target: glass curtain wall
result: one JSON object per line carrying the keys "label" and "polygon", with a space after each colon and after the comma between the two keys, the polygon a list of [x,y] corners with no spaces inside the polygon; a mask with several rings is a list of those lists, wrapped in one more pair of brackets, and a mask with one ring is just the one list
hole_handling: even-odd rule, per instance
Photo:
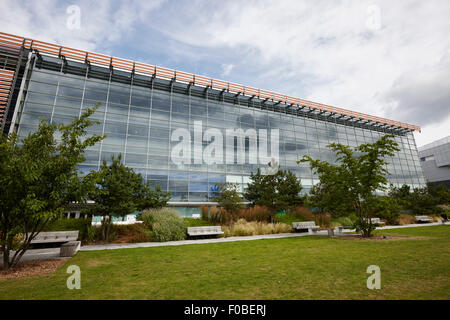
{"label": "glass curtain wall", "polygon": [[[257,108],[247,96],[245,105],[240,97],[236,97],[233,103],[223,97],[229,94],[172,82],[169,91],[158,85],[158,81],[168,86],[168,81],[158,80],[152,81],[147,77],[116,71],[112,73],[107,69],[92,67],[89,71],[86,65],[72,63],[68,66],[58,59],[44,58],[57,67],[47,68],[35,61],[31,74],[26,84],[26,91],[19,116],[18,136],[23,137],[36,128],[41,118],[54,123],[69,123],[87,108],[95,106],[98,101],[102,104],[91,118],[100,122],[89,129],[90,134],[106,134],[107,138],[86,151],[86,160],[80,167],[85,173],[92,169],[98,169],[103,160],[109,161],[112,155],[122,153],[123,161],[152,184],[172,193],[171,201],[200,202],[212,201],[217,192],[217,183],[228,182],[238,183],[243,191],[251,173],[256,171],[263,164],[237,164],[215,164],[195,163],[194,157],[199,156],[192,147],[193,163],[178,165],[171,161],[171,150],[179,141],[171,142],[171,135],[174,130],[182,128],[188,130],[193,138],[195,133],[194,124],[201,122],[203,132],[210,128],[219,129],[225,135],[226,129],[268,129],[279,129],[280,168],[292,170],[301,180],[304,192],[308,192],[312,185],[319,181],[312,174],[307,163],[296,163],[304,154],[334,162],[334,154],[326,147],[329,143],[337,142],[352,146],[373,142],[382,136],[383,132],[317,119]],[[395,136],[402,150],[390,160],[387,168],[390,172],[389,181],[396,185],[408,184],[417,188],[425,183],[419,161],[413,133]],[[236,143],[234,148],[237,153],[246,153],[247,161],[250,147],[247,138],[242,149]],[[226,153],[224,139],[223,148],[224,158]],[[77,72],[68,72],[71,66]],[[203,140],[203,147],[209,144]]]}

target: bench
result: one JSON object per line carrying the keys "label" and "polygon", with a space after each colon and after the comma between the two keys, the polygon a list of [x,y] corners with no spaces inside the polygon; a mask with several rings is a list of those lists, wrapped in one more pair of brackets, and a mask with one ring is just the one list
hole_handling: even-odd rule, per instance
{"label": "bench", "polygon": [[33,244],[57,243],[63,243],[71,241],[76,241],[78,238],[79,231],[58,231],[54,232],[42,232],[38,233],[35,237],[30,243]]}
{"label": "bench", "polygon": [[188,236],[192,237],[197,236],[205,236],[220,235],[225,233],[221,230],[221,226],[202,226],[200,227],[189,227],[187,228],[187,232]]}
{"label": "bench", "polygon": [[339,235],[344,233],[344,228],[346,227],[342,226],[337,226],[336,228],[335,226],[334,233]]}
{"label": "bench", "polygon": [[71,257],[76,254],[76,252],[80,249],[81,243],[80,241],[68,241],[70,242],[63,243],[60,248],[60,257]]}
{"label": "bench", "polygon": [[382,221],[381,222],[380,218],[370,218],[372,224],[377,225],[382,225],[386,223]]}
{"label": "bench", "polygon": [[417,222],[421,223],[419,222],[429,223],[427,222],[431,222],[434,220],[431,217],[427,216],[415,216],[415,220],[416,218]]}
{"label": "bench", "polygon": [[303,230],[307,230],[309,234],[312,234],[319,230],[320,227],[315,225],[315,222],[313,221],[307,221],[303,222],[293,222],[292,224],[292,228],[297,231]]}
{"label": "bench", "polygon": [[77,241],[78,237],[79,231],[56,231],[54,232],[41,232],[37,234],[33,240],[31,240],[30,244],[33,245],[43,246],[48,245],[61,244],[60,249],[60,257],[69,257],[74,255],[80,248],[81,242]]}

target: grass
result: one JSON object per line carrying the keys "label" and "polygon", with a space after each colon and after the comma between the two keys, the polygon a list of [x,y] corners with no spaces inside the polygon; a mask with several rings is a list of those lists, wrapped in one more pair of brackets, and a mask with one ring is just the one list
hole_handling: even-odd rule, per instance
{"label": "grass", "polygon": [[[410,240],[353,240],[313,236],[307,237],[162,247],[80,252],[53,274],[11,279],[0,281],[0,299],[450,299],[450,277],[449,273],[450,259],[450,226],[434,226],[376,231],[376,234],[415,236]],[[66,289],[67,267],[73,264],[81,267],[81,290],[70,290]],[[378,265],[381,269],[381,290],[367,290],[366,283],[368,276],[366,270],[369,265]]]}

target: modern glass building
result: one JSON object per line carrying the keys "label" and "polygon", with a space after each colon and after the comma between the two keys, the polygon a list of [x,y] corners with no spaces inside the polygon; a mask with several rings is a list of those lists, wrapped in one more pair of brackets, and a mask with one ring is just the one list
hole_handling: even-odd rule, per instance
{"label": "modern glass building", "polygon": [[[421,130],[417,126],[334,107],[245,86],[173,70],[0,33],[0,75],[3,98],[0,114],[3,132],[17,132],[21,138],[36,129],[41,118],[54,123],[69,123],[86,109],[101,101],[101,105],[92,118],[101,122],[89,129],[92,134],[106,134],[107,138],[87,151],[86,160],[81,166],[82,170],[98,169],[103,159],[110,160],[112,155],[122,153],[125,164],[143,175],[146,180],[172,193],[171,205],[178,206],[183,214],[189,215],[189,208],[213,202],[212,197],[217,193],[217,182],[237,182],[244,190],[250,173],[267,166],[267,159],[275,158],[282,169],[289,169],[299,177],[306,193],[316,181],[308,165],[295,163],[305,154],[334,162],[333,154],[326,147],[329,143],[337,142],[352,146],[375,141],[386,133],[394,133],[402,151],[388,161],[389,181],[395,185],[407,184],[417,188],[425,183],[413,134],[413,130]],[[233,130],[239,136],[228,138],[226,130]],[[181,155],[182,161],[173,158]]]}

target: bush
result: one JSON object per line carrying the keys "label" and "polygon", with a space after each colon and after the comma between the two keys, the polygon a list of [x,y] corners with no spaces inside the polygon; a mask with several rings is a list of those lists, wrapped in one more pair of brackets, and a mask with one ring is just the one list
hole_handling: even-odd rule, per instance
{"label": "bush", "polygon": [[328,213],[320,213],[314,214],[310,209],[303,207],[296,207],[289,210],[286,214],[282,215],[276,215],[274,221],[291,225],[293,221],[294,222],[310,221],[314,221],[316,225],[323,227],[331,227],[331,215]]}
{"label": "bush", "polygon": [[238,214],[238,219],[244,219],[248,221],[269,222],[271,218],[271,211],[268,207],[264,206],[255,205],[255,206],[244,209],[241,210]]}
{"label": "bush", "polygon": [[340,218],[333,219],[331,223],[334,226],[349,226],[349,227],[353,226],[353,220],[348,217],[338,217]]}
{"label": "bush", "polygon": [[209,222],[202,219],[190,218],[183,218],[183,219],[185,223],[186,227],[190,227],[207,226],[212,226],[213,224]]}
{"label": "bush", "polygon": [[327,228],[331,227],[331,214],[329,213],[317,213],[319,214],[315,214],[314,217],[315,224],[321,226],[319,227]]}
{"label": "bush", "polygon": [[78,241],[88,241],[90,231],[92,233],[91,227],[92,228],[91,224],[92,218],[67,219],[63,219],[59,219],[54,221],[45,227],[43,231],[71,231],[78,230],[79,232]]}
{"label": "bush", "polygon": [[142,214],[142,218],[149,228],[151,232],[151,236],[154,241],[160,242],[182,240],[186,239],[186,225],[182,218],[179,216],[178,212],[172,209],[168,208],[161,209],[154,209],[144,210]]}
{"label": "bush", "polygon": [[416,220],[414,216],[406,214],[400,214],[400,216],[398,217],[396,222],[401,225],[414,224],[416,223]]}
{"label": "bush", "polygon": [[370,203],[371,209],[374,217],[378,217],[387,221],[387,223],[392,225],[397,224],[397,220],[400,214],[401,206],[398,200],[390,197],[375,197]]}
{"label": "bush", "polygon": [[305,207],[295,207],[289,210],[288,210],[287,214],[291,215],[299,220],[296,221],[315,221],[315,216],[312,211],[312,210]]}
{"label": "bush", "polygon": [[125,243],[131,243],[148,242],[152,241],[151,233],[147,226],[143,223],[135,223],[137,224],[121,225],[112,225],[112,230],[111,230],[114,235],[116,242]]}
{"label": "bush", "polygon": [[289,213],[285,213],[287,214],[276,214],[274,218],[274,222],[277,223],[286,223],[284,224],[292,225],[293,222],[298,222],[299,220],[298,218],[291,214]]}
{"label": "bush", "polygon": [[292,232],[292,226],[282,223],[274,223],[260,222],[254,221],[248,222],[244,219],[240,219],[232,226],[234,227],[225,226],[224,225],[222,229],[225,237],[234,236],[241,236],[260,235],[269,234],[284,233],[288,233]]}
{"label": "bush", "polygon": [[202,218],[202,220],[207,221],[215,225],[219,224],[220,225],[228,224],[230,220],[230,215],[228,215],[226,211],[216,206],[206,207],[208,206],[201,206]]}

